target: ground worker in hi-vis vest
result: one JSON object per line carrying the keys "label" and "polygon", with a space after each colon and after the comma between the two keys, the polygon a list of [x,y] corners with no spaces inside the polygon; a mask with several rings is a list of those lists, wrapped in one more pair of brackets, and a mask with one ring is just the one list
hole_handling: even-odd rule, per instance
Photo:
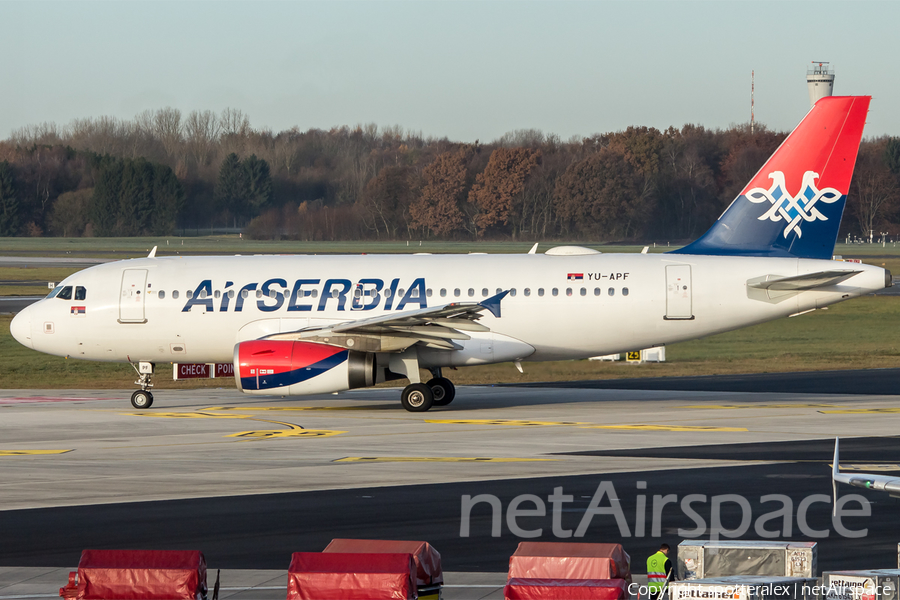
{"label": "ground worker in hi-vis vest", "polygon": [[672,573],[672,563],[668,557],[670,549],[668,545],[664,543],[657,552],[647,559],[647,567],[648,587],[650,594],[650,600],[657,600],[660,595]]}

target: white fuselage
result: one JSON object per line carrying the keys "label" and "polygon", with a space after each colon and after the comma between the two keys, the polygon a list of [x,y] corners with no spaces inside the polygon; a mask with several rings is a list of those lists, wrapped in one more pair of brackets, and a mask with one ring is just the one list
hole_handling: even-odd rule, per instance
{"label": "white fuselage", "polygon": [[491,329],[490,333],[470,333],[472,339],[459,342],[459,350],[420,349],[420,367],[459,366],[516,360],[540,361],[583,358],[684,341],[808,311],[884,288],[885,270],[853,263],[860,272],[839,284],[810,291],[776,292],[750,288],[747,282],[768,276],[785,277],[851,267],[846,263],[823,260],[658,254],[599,254],[579,255],[462,255],[258,256],[140,258],[95,266],[72,275],[59,285],[85,288],[85,300],[45,298],[19,314],[11,328],[17,339],[41,352],[90,360],[165,363],[232,362],[236,343],[309,327],[458,302],[479,302],[501,291],[512,290],[502,301],[499,319],[486,311],[478,322]]}

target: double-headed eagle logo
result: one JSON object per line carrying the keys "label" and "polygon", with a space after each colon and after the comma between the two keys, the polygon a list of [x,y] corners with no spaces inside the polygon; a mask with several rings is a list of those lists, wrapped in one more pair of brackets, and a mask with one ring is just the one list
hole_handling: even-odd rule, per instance
{"label": "double-headed eagle logo", "polygon": [[803,176],[800,191],[796,196],[791,196],[788,192],[785,185],[785,177],[782,171],[776,171],[769,174],[769,178],[774,182],[768,190],[761,188],[754,188],[747,191],[746,196],[753,203],[771,202],[772,206],[762,215],[757,219],[777,222],[783,220],[787,222],[783,234],[786,239],[791,231],[795,231],[798,237],[802,236],[800,225],[801,221],[812,222],[818,220],[825,221],[829,219],[816,209],[815,205],[819,202],[830,204],[840,199],[842,195],[839,191],[833,188],[818,189],[814,182],[819,178],[819,174],[812,171],[806,171]]}

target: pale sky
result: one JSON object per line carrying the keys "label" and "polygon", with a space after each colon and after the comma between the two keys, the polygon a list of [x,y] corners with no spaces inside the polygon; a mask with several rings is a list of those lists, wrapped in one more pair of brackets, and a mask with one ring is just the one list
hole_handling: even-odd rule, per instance
{"label": "pale sky", "polygon": [[714,128],[749,121],[750,71],[756,70],[756,119],[775,129],[791,129],[809,109],[805,73],[812,60],[831,61],[836,70],[835,95],[865,94],[874,96],[865,135],[900,135],[900,79],[895,47],[900,29],[900,2],[625,2],[413,1],[401,2],[216,2],[13,2],[0,0],[0,139],[24,125],[106,115],[127,119],[144,110],[172,106],[184,111],[241,108],[257,129],[319,128],[375,122],[457,141],[490,141],[513,129],[537,128],[565,139],[642,125],[660,128],[695,123]]}

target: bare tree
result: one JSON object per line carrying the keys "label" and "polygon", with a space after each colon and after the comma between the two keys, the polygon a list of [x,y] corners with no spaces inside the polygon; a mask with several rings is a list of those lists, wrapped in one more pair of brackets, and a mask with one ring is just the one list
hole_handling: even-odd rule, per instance
{"label": "bare tree", "polygon": [[184,128],[188,152],[198,166],[206,166],[209,162],[213,149],[219,138],[219,122],[217,116],[210,110],[203,111],[192,111],[186,120]]}
{"label": "bare tree", "polygon": [[181,113],[178,109],[167,107],[163,109],[157,110],[153,118],[154,133],[162,144],[167,157],[171,160],[176,160],[179,158],[181,146],[183,140],[182,133]]}

